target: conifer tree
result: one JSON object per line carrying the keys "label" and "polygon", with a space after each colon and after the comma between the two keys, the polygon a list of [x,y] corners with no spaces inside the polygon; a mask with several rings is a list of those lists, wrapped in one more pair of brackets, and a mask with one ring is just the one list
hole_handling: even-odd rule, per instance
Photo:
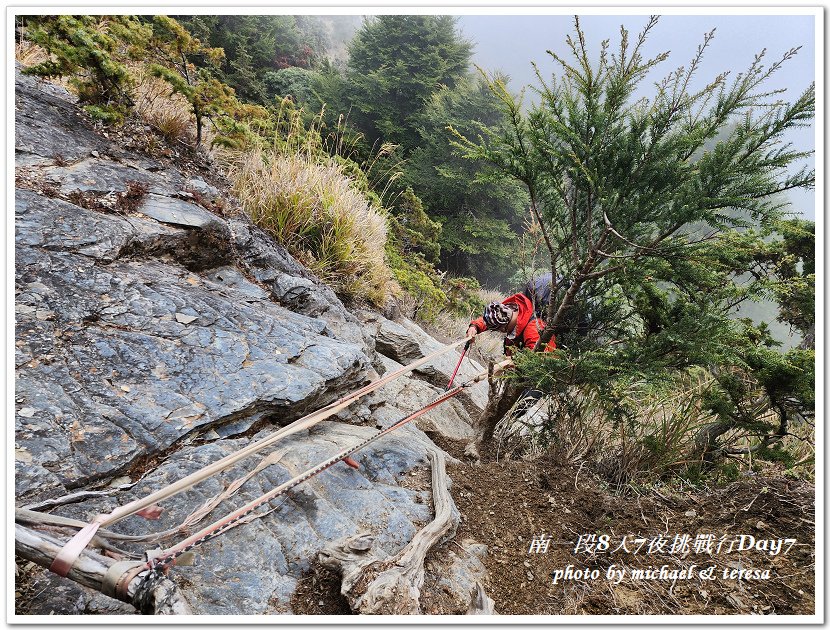
{"label": "conifer tree", "polygon": [[515,272],[515,253],[520,244],[518,236],[527,211],[527,196],[520,183],[504,177],[484,163],[466,159],[454,149],[448,125],[468,136],[484,134],[486,129],[499,129],[505,122],[503,112],[484,81],[472,77],[460,81],[455,88],[442,88],[433,94],[419,118],[419,146],[412,151],[402,179],[417,192],[433,219],[443,224],[441,235],[442,267],[455,275],[474,276],[490,286],[509,285],[510,276]]}
{"label": "conifer tree", "polygon": [[51,59],[25,69],[25,73],[48,77],[70,76],[69,81],[76,91],[87,112],[108,123],[120,122],[131,105],[130,89],[133,83],[125,62],[136,53],[135,45],[149,36],[148,29],[133,16],[92,16],[44,15],[25,17],[26,37],[50,53]]}
{"label": "conifer tree", "polygon": [[448,16],[414,15],[381,15],[366,21],[350,44],[348,67],[345,78],[345,111],[350,109],[350,119],[367,137],[370,144],[378,140],[402,145],[408,151],[418,145],[417,117],[433,94],[443,85],[452,87],[467,74],[472,50],[471,44],[455,32],[455,18]]}
{"label": "conifer tree", "polygon": [[[467,156],[487,161],[527,187],[533,221],[546,244],[549,271],[558,279],[539,349],[549,342],[579,297],[588,293],[599,310],[593,320],[594,332],[566,351],[544,357],[530,352],[516,361],[538,386],[566,397],[574,384],[594,387],[605,400],[609,417],[621,422],[637,413],[622,402],[627,385],[637,382],[663,383],[692,366],[702,366],[715,376],[706,404],[718,420],[700,434],[700,448],[706,459],[723,450],[717,439],[735,427],[769,436],[786,429],[787,421],[810,413],[811,354],[781,354],[764,327],[734,320],[734,308],[743,301],[768,296],[775,280],[763,260],[786,209],[781,193],[814,185],[814,172],[802,165],[812,150],[794,148],[785,141],[788,130],[809,124],[814,114],[814,85],[790,101],[767,87],[771,76],[782,69],[798,49],[767,65],[763,51],[743,73],[717,75],[699,90],[690,87],[715,33],[707,34],[690,63],[668,74],[649,97],[637,91],[643,81],[669,54],[644,59],[642,47],[659,20],[653,16],[633,43],[623,28],[615,53],[606,40],[594,58],[577,17],[574,35],[567,38],[570,59],[551,53],[560,71],[547,81],[537,71],[539,102],[526,108],[498,79],[489,82],[510,121],[506,129],[478,140],[457,136]],[[509,404],[492,405],[486,421],[492,424]],[[760,414],[774,409],[780,422],[759,422]],[[774,386],[773,374],[786,386]],[[522,391],[513,386],[508,398]]]}
{"label": "conifer tree", "polygon": [[[234,101],[232,90],[213,77],[205,65],[218,63],[223,57],[222,49],[205,47],[198,39],[194,37],[177,21],[167,16],[153,16],[151,23],[151,35],[143,44],[150,72],[168,83],[174,91],[182,95],[190,103],[196,122],[196,146],[200,146],[205,117],[213,116],[227,109]],[[197,58],[201,62],[202,68],[195,66]]]}

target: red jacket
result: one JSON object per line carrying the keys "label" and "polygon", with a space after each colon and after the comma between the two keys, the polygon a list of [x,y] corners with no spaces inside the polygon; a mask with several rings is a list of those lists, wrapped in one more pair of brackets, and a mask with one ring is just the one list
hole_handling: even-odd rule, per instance
{"label": "red jacket", "polygon": [[[514,339],[505,339],[505,346],[515,346],[522,348],[534,349],[540,338],[540,333],[545,327],[544,321],[535,318],[533,306],[529,298],[520,292],[511,296],[502,301],[503,304],[515,304],[519,307]],[[470,325],[475,327],[478,333],[488,330],[487,326],[482,317],[472,321]],[[544,351],[548,352],[556,349],[555,337],[552,337]]]}

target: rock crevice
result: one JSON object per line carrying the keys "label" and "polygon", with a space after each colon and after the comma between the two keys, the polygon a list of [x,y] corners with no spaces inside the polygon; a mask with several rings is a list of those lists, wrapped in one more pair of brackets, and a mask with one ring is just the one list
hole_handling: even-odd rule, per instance
{"label": "rock crevice", "polygon": [[[88,491],[76,501],[51,503],[52,514],[85,521],[169,484],[361,386],[375,374],[434,351],[439,345],[413,324],[392,322],[376,314],[353,315],[335,294],[243,215],[210,211],[239,205],[208,176],[116,143],[84,116],[66,92],[51,84],[16,73],[15,320],[15,493],[17,506],[69,494],[70,490]],[[173,577],[195,614],[274,614],[291,612],[292,595],[318,553],[327,543],[371,528],[376,548],[390,556],[399,553],[433,517],[428,487],[411,487],[436,449],[421,429],[460,439],[472,436],[470,410],[482,408],[481,392],[472,391],[463,405],[453,401],[356,454],[360,470],[339,463],[261,509],[250,522],[199,548],[194,566],[176,567]],[[166,501],[159,521],[129,517],[111,527],[117,533],[136,535],[173,529],[202,508],[200,527],[242,505],[311,466],[419,408],[440,393],[459,354],[433,366],[390,384],[338,414],[339,422],[327,422],[280,442],[281,456],[246,478],[269,453],[258,455]],[[38,613],[118,610],[81,588],[47,574],[39,577],[54,596],[33,605]],[[239,486],[220,503],[215,498],[236,481]],[[109,482],[118,492],[98,492]],[[130,542],[129,553],[147,551]]]}

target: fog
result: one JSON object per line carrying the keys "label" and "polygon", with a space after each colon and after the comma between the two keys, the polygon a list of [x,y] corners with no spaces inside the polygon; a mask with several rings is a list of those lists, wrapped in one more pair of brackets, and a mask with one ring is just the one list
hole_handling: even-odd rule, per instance
{"label": "fog", "polygon": [[[639,96],[652,96],[654,83],[681,65],[687,67],[706,34],[715,28],[715,36],[709,45],[691,87],[700,89],[721,72],[730,71],[732,76],[748,68],[756,55],[766,48],[764,65],[768,66],[778,60],[789,50],[801,46],[799,52],[771,77],[768,84],[770,88],[787,90],[778,97],[793,102],[815,81],[815,17],[811,15],[713,15],[663,15],[642,49],[644,57],[651,58],[664,51],[671,51],[669,59],[658,65],[642,84]],[[536,62],[544,79],[559,69],[547,49],[567,59],[570,53],[565,36],[574,33],[573,15],[459,15],[458,28],[465,37],[475,43],[474,63],[488,71],[501,70],[511,77],[510,86],[515,93],[528,84],[538,85],[531,62]],[[589,50],[598,51],[602,40],[609,39],[611,52],[619,44],[621,24],[629,31],[629,41],[634,40],[648,21],[648,15],[595,15],[579,16]],[[813,191],[795,190],[789,196],[793,213],[815,220],[815,196]],[[788,139],[798,150],[815,150],[815,125],[791,133]],[[533,99],[532,90],[525,97]]]}
{"label": "fog", "polygon": [[[756,55],[766,49],[764,63],[768,66],[778,60],[790,49],[801,47],[798,53],[771,77],[767,85],[772,89],[786,90],[779,98],[791,101],[799,97],[815,79],[815,17],[811,15],[730,15],[713,13],[704,15],[662,15],[642,49],[644,57],[650,58],[666,51],[670,52],[669,59],[658,65],[641,85],[638,96],[651,97],[654,92],[654,83],[680,66],[687,66],[708,32],[715,30],[715,35],[691,84],[692,89],[700,89],[720,73],[728,71],[732,77],[748,68]],[[567,59],[570,53],[566,43],[566,36],[574,33],[574,19],[572,14],[549,14],[533,15],[458,15],[458,31],[474,44],[473,63],[488,72],[501,71],[510,77],[509,87],[516,92],[529,85],[539,85],[532,64],[536,63],[545,80],[560,69],[546,50],[550,50]],[[621,25],[629,31],[629,40],[634,41],[649,19],[645,9],[642,15],[584,15],[579,17],[589,50],[598,52],[602,41],[608,38],[612,52],[619,43]],[[341,64],[347,59],[346,48],[348,41],[360,27],[363,17],[355,15],[323,16],[331,43],[330,55]],[[798,189],[789,194],[793,213],[815,220],[815,193]],[[788,139],[798,150],[811,150],[816,148],[815,124],[809,127],[791,132]],[[532,90],[526,90],[526,98],[529,103],[534,97]],[[814,168],[814,159],[808,165]]]}

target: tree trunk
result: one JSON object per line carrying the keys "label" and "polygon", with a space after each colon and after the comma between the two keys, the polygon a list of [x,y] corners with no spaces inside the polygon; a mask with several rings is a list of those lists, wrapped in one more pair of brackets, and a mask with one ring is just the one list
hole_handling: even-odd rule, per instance
{"label": "tree trunk", "polygon": [[203,118],[201,110],[198,106],[194,106],[194,112],[196,123],[196,134],[195,147],[198,149],[200,146],[202,138]]}
{"label": "tree trunk", "polygon": [[517,381],[490,378],[489,383],[489,393],[487,405],[479,418],[475,428],[476,433],[475,444],[480,445],[491,441],[497,424],[510,410],[518,400],[525,388]]}
{"label": "tree trunk", "polygon": [[714,463],[721,451],[718,442],[718,438],[737,426],[734,420],[729,421],[712,423],[700,429],[695,438],[695,455],[701,459],[706,465],[710,465]]}
{"label": "tree trunk", "polygon": [[[166,577],[160,576],[144,588],[139,588],[143,581],[145,571],[132,578],[127,587],[124,601],[134,606],[144,614],[172,615],[183,614],[192,614],[189,606],[182,596],[173,582]],[[63,542],[46,534],[15,524],[15,555],[48,569],[63,546]],[[104,592],[105,575],[116,560],[85,550],[71,568],[67,577],[79,584],[99,591]]]}

